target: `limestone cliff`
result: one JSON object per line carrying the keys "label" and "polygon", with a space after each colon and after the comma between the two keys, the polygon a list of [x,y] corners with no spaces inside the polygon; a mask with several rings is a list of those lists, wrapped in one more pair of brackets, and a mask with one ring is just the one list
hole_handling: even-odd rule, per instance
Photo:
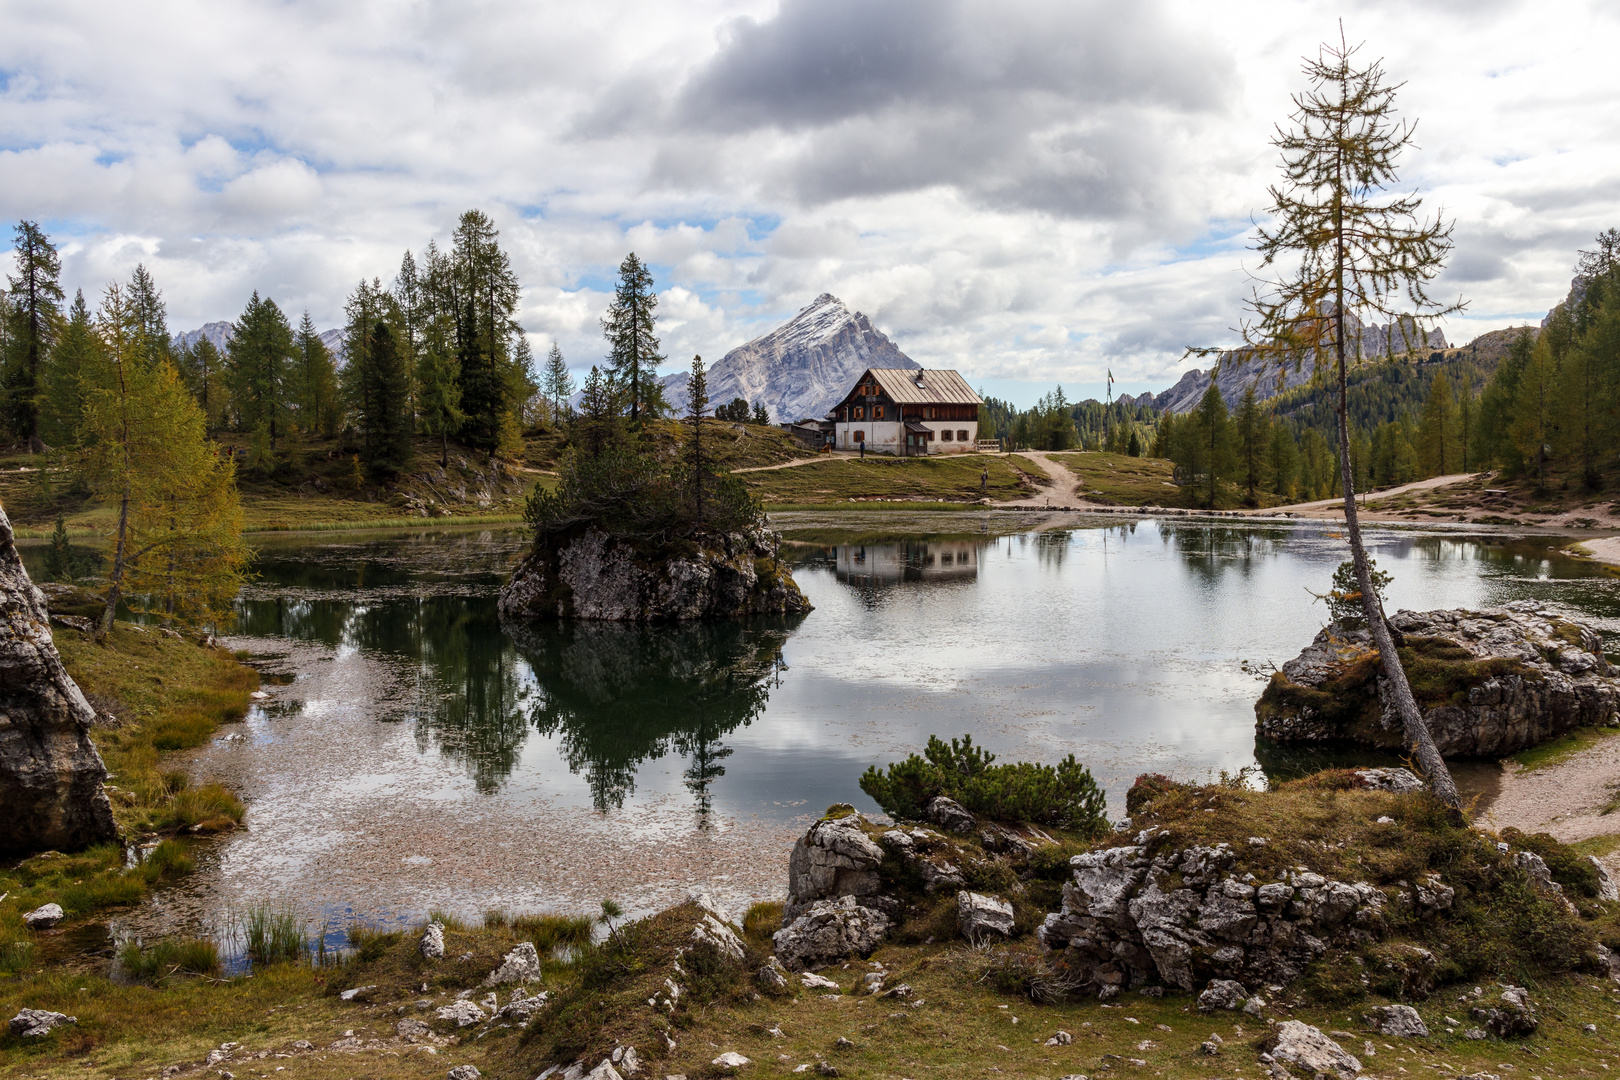
{"label": "limestone cliff", "polygon": [[[1401,659],[1439,750],[1446,755],[1498,756],[1513,753],[1581,726],[1620,724],[1620,682],[1604,655],[1600,634],[1593,628],[1559,616],[1533,601],[1516,601],[1491,611],[1398,611],[1389,622],[1405,639]],[[1298,656],[1276,673],[1256,706],[1258,735],[1285,741],[1351,740],[1394,749],[1402,746],[1402,729],[1398,716],[1384,703],[1378,659],[1366,631],[1329,626]]]}
{"label": "limestone cliff", "polygon": [[95,714],[64,667],[52,640],[44,598],[31,582],[16,549],[10,519],[0,509],[0,818],[7,824],[0,831],[0,852],[11,854],[46,849],[69,850],[117,838],[117,831],[104,787],[106,769],[88,734]]}
{"label": "limestone cliff", "polygon": [[784,564],[776,556],[776,537],[766,529],[708,536],[655,549],[639,542],[613,537],[592,526],[552,539],[523,558],[499,596],[499,613],[509,619],[565,618],[626,622],[672,622],[698,619],[805,613],[811,608]]}

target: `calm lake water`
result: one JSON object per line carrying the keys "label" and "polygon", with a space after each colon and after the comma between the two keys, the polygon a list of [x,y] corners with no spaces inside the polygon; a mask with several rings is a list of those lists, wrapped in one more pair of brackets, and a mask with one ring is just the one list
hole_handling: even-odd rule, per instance
{"label": "calm lake water", "polygon": [[[1295,655],[1325,620],[1319,592],[1346,551],[1330,525],[1255,526],[1073,517],[1074,526],[1038,531],[1008,514],[861,516],[868,534],[838,543],[852,519],[782,514],[776,525],[822,541],[791,548],[796,578],[816,609],[800,619],[686,627],[501,626],[494,595],[525,539],[516,531],[444,531],[385,537],[326,536],[265,542],[231,642],[291,677],[267,704],[190,755],[193,774],[234,785],[249,803],[249,828],[210,847],[193,879],[120,922],[121,933],[217,925],[228,910],[268,898],[297,904],[312,924],[418,917],[433,906],[471,916],[488,909],[590,911],[606,896],[635,911],[659,907],[702,887],[734,907],[783,893],[787,851],[810,815],[839,800],[875,810],[857,786],[861,772],[919,749],[929,736],[969,734],[1007,760],[1079,756],[1107,789],[1116,816],[1132,778],[1147,770],[1196,779],[1257,764],[1252,707],[1272,667]],[[1394,574],[1390,608],[1473,607],[1533,596],[1595,622],[1620,644],[1620,580],[1549,549],[1550,541],[1383,531],[1370,534],[1380,566]],[[1260,748],[1258,763],[1285,772],[1300,762]]]}

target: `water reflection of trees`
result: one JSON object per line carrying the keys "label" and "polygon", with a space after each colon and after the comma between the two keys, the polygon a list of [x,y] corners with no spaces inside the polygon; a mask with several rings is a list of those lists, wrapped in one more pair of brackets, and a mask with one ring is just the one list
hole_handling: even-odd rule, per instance
{"label": "water reflection of trees", "polygon": [[1246,577],[1263,563],[1274,557],[1290,534],[1286,529],[1249,526],[1240,527],[1164,522],[1159,525],[1161,540],[1168,545],[1173,545],[1187,567],[1203,580],[1211,583],[1229,569],[1236,569]]}
{"label": "water reflection of trees", "polygon": [[529,718],[540,733],[557,737],[570,770],[584,774],[597,809],[618,808],[634,790],[636,771],[645,762],[675,751],[691,759],[683,778],[703,817],[709,812],[711,783],[724,774],[723,760],[732,752],[721,740],[738,727],[749,724],[765,707],[772,678],[781,669],[781,651],[792,624],[777,620],[648,627],[616,624],[542,624],[508,627],[519,653],[533,670],[536,687]]}

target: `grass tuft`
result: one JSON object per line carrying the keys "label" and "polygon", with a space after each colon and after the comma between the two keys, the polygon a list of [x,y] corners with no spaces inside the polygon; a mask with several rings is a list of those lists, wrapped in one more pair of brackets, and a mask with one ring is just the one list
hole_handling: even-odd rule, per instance
{"label": "grass tuft", "polygon": [[221,964],[218,948],[214,941],[202,938],[182,937],[164,939],[145,949],[136,941],[127,942],[118,952],[119,966],[127,977],[140,983],[155,984],[176,976],[197,976],[214,975],[220,970]]}
{"label": "grass tuft", "polygon": [[237,920],[240,932],[244,941],[246,954],[255,967],[264,967],[280,963],[298,962],[307,952],[303,930],[296,913],[290,906],[261,903],[248,908]]}

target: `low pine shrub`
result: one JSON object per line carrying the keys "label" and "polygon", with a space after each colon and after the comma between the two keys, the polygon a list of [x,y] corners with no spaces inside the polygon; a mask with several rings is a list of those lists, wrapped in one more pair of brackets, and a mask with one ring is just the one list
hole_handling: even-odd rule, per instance
{"label": "low pine shrub", "polygon": [[1022,762],[995,766],[995,756],[972,744],[970,735],[947,743],[931,735],[923,756],[912,755],[883,772],[872,766],[860,779],[861,788],[895,818],[918,819],[931,799],[942,795],[953,799],[977,815],[1000,821],[1030,821],[1091,836],[1101,835],[1108,827],[1103,794],[1087,769],[1071,755],[1054,766]]}

